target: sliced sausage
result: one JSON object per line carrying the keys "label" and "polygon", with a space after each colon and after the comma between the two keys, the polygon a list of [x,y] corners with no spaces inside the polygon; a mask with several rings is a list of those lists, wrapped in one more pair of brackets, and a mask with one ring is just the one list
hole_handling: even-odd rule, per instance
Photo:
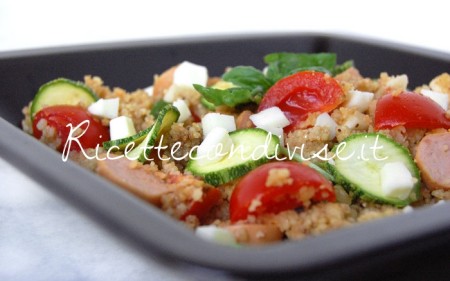
{"label": "sliced sausage", "polygon": [[282,232],[277,227],[273,225],[257,224],[237,224],[225,227],[235,236],[237,243],[258,245],[265,244],[275,242],[281,240],[283,236]]}
{"label": "sliced sausage", "polygon": [[236,119],[236,125],[237,129],[243,129],[255,127],[253,123],[250,119],[250,117],[253,113],[249,110],[245,110],[241,112]]}
{"label": "sliced sausage", "polygon": [[415,160],[422,174],[423,180],[428,187],[429,188],[434,190],[439,189],[443,189],[450,190],[450,132],[446,132],[444,133],[438,133],[425,136],[420,142],[417,149]]}
{"label": "sliced sausage", "polygon": [[158,177],[152,173],[152,171],[145,166],[136,163],[126,158],[122,158],[113,160],[109,159],[98,161],[96,172],[99,174],[115,183],[141,198],[155,205],[159,206],[161,203],[161,196],[166,193],[170,192],[172,189]]}

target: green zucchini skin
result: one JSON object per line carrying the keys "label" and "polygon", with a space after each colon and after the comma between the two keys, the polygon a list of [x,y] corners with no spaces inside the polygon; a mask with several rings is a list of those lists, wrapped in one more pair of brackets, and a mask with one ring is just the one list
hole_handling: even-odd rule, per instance
{"label": "green zucchini skin", "polygon": [[129,145],[132,142],[136,145],[140,144],[145,138],[152,128],[152,126],[151,126],[134,135],[124,138],[103,142],[103,148],[106,150],[113,148],[112,150],[115,151],[120,150],[124,150],[128,144]]}
{"label": "green zucchini skin", "polygon": [[152,150],[151,147],[155,146],[162,135],[166,134],[170,129],[173,123],[175,123],[178,119],[180,114],[177,108],[170,104],[160,110],[159,114],[153,126],[145,130],[149,130],[147,134],[141,143],[126,155],[129,159],[137,159],[138,161],[143,163],[146,162]]}
{"label": "green zucchini skin", "polygon": [[61,105],[76,105],[83,104],[84,106],[88,106],[98,100],[98,96],[88,87],[83,83],[64,78],[59,78],[48,82],[40,87],[32,102],[30,113],[32,120],[35,114],[43,108],[48,106]]}
{"label": "green zucchini skin", "polygon": [[229,134],[235,146],[239,146],[240,144],[247,148],[244,153],[246,154],[253,150],[257,147],[265,144],[267,139],[267,153],[256,159],[242,159],[242,157],[238,158],[240,154],[238,153],[231,157],[225,156],[225,158],[218,162],[211,165],[203,166],[196,159],[190,159],[187,165],[186,169],[195,175],[203,178],[206,183],[216,186],[229,182],[246,174],[257,167],[269,161],[269,157],[275,156],[276,150],[276,146],[279,145],[279,138],[273,135],[269,136],[266,131],[258,128],[250,128],[232,132]]}
{"label": "green zucchini skin", "polygon": [[[420,172],[413,159],[408,149],[382,134],[378,133],[364,133],[360,134],[354,134],[343,140],[348,145],[342,151],[352,148],[359,148],[367,152],[370,144],[373,144],[378,137],[378,143],[387,149],[381,150],[379,159],[386,157],[391,158],[391,161],[387,160],[384,161],[372,159],[363,164],[364,160],[353,157],[346,160],[334,159],[334,164],[327,162],[327,168],[335,178],[335,182],[341,185],[352,195],[354,199],[358,198],[364,201],[388,204],[398,207],[402,207],[406,206],[420,198],[421,179]],[[404,200],[380,194],[381,185],[378,186],[376,181],[371,181],[380,175],[381,165],[393,161],[392,159],[402,162],[407,167],[411,174],[417,181],[414,185],[409,197]],[[336,153],[337,147],[336,145],[331,152]],[[343,161],[350,161],[347,167]]]}

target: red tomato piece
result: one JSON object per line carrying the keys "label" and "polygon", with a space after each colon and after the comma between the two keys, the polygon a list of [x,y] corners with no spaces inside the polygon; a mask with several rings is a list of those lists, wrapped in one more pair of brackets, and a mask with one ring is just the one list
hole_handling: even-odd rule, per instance
{"label": "red tomato piece", "polygon": [[[272,162],[263,165],[257,168],[242,178],[233,191],[230,201],[230,218],[232,222],[247,219],[248,215],[260,215],[266,213],[278,213],[285,210],[293,209],[307,205],[312,202],[327,201],[334,202],[336,199],[332,183],[320,174],[308,166],[295,162]],[[285,182],[281,182],[275,183],[275,186],[266,186],[270,173],[275,169],[288,169],[289,175]]]}
{"label": "red tomato piece", "polygon": [[443,128],[450,129],[450,119],[446,118],[446,113],[439,105],[429,98],[416,93],[403,92],[397,95],[387,94],[378,100],[375,112],[374,124],[376,130],[392,128],[396,126],[404,126],[407,128],[417,128],[430,129]]}
{"label": "red tomato piece", "polygon": [[[40,139],[42,135],[42,131],[38,129],[38,123],[43,119],[47,121],[47,126],[55,128],[56,133],[61,140],[61,144],[57,148],[57,150],[62,151],[70,133],[70,128],[67,124],[72,124],[72,127],[76,127],[84,121],[88,120],[90,125],[86,124],[80,127],[85,133],[81,136],[78,139],[83,149],[91,148],[95,148],[97,145],[109,140],[109,131],[107,127],[103,126],[100,122],[96,120],[88,113],[86,109],[77,106],[65,105],[58,105],[44,108],[35,115],[33,122],[33,133],[36,138]],[[81,148],[74,142],[71,146],[71,150],[80,151]]]}
{"label": "red tomato piece", "polygon": [[260,104],[258,110],[260,111],[277,105],[283,112],[291,123],[286,129],[289,131],[296,128],[298,124],[306,119],[309,113],[318,112],[328,112],[336,108],[344,99],[344,93],[342,88],[338,82],[332,77],[321,72],[307,71],[302,71],[281,79],[277,82],[267,91]]}
{"label": "red tomato piece", "polygon": [[201,201],[196,201],[192,203],[190,207],[180,218],[180,220],[185,220],[189,215],[193,215],[198,217],[200,220],[204,218],[208,213],[211,209],[213,207],[218,204],[222,196],[220,190],[216,188],[211,188],[213,189],[209,189],[206,193],[204,193]]}
{"label": "red tomato piece", "polygon": [[190,110],[194,122],[201,122],[201,117],[199,116],[201,116],[198,111],[197,108],[193,107],[191,107]]}

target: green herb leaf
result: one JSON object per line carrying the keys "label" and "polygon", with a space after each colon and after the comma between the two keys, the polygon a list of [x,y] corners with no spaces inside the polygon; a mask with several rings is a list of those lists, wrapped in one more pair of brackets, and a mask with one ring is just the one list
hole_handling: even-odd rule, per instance
{"label": "green herb leaf", "polygon": [[200,85],[194,85],[194,87],[198,92],[202,94],[202,104],[206,106],[210,109],[216,106],[225,105],[231,107],[252,102],[256,103],[260,102],[264,94],[272,85],[271,81],[266,78],[262,72],[251,66],[237,66],[222,75],[223,80],[231,83],[236,86],[228,89],[218,89],[210,87],[203,87]]}
{"label": "green herb leaf", "polygon": [[298,71],[309,70],[321,71],[331,75],[335,75],[352,66],[352,62],[348,61],[342,65],[336,65],[336,54],[332,53],[319,53],[315,54],[303,53],[289,53],[283,52],[281,53],[275,53],[269,54],[264,57],[264,61],[268,64],[267,77],[274,83],[279,80]]}
{"label": "green herb leaf", "polygon": [[352,60],[348,60],[343,63],[343,64],[335,66],[335,67],[333,71],[333,75],[337,75],[337,74],[341,73],[354,65]]}
{"label": "green herb leaf", "polygon": [[255,90],[264,92],[273,85],[272,84],[271,81],[267,79],[261,71],[253,67],[249,66],[238,66],[233,68],[227,72],[223,74],[222,79],[240,87],[252,90],[253,91]]}
{"label": "green herb leaf", "polygon": [[206,107],[208,109],[214,111],[215,109],[215,105],[207,100],[203,97],[201,97],[200,101],[202,105]]}
{"label": "green herb leaf", "polygon": [[194,88],[210,103],[216,106],[225,105],[230,107],[234,107],[237,105],[253,102],[259,103],[262,97],[263,92],[255,92],[249,89],[245,88],[238,87],[222,90],[209,87],[204,87],[198,84],[194,84]]}

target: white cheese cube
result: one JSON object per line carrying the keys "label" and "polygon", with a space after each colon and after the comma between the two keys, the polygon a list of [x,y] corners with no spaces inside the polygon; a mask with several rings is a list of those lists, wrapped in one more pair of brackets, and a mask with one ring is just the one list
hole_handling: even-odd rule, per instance
{"label": "white cheese cube", "polygon": [[410,213],[414,211],[414,208],[409,205],[407,206],[406,206],[402,209],[403,213]]}
{"label": "white cheese cube", "polygon": [[365,92],[356,90],[350,90],[348,93],[347,99],[345,103],[344,102],[344,107],[352,108],[356,108],[359,112],[364,112],[368,109],[370,104],[374,97],[374,94],[369,92]]}
{"label": "white cheese cube", "polygon": [[448,110],[449,97],[447,94],[433,91],[424,89],[422,89],[420,93],[425,96],[428,97],[434,101],[446,111]]}
{"label": "white cheese cube", "polygon": [[262,129],[273,135],[278,136],[280,140],[280,145],[283,146],[284,146],[284,133],[283,128],[269,127],[264,128],[258,127],[256,127]]}
{"label": "white cheese cube", "polygon": [[145,87],[144,91],[147,92],[148,96],[153,96],[154,88],[153,86],[150,86],[146,88]]}
{"label": "white cheese cube", "polygon": [[226,129],[220,127],[216,127],[209,133],[197,149],[197,153],[196,157],[201,165],[207,165],[216,163],[226,157],[231,150],[233,145],[233,142]]}
{"label": "white cheese cube", "polygon": [[180,99],[177,100],[173,102],[173,106],[174,106],[179,110],[180,114],[180,115],[177,122],[181,122],[179,123],[185,122],[188,118],[192,116],[188,106],[184,100]]}
{"label": "white cheese cube", "polygon": [[119,98],[115,98],[111,99],[100,99],[88,107],[88,111],[92,114],[101,117],[109,118],[110,119],[115,118],[118,116],[119,104]]}
{"label": "white cheese cube", "polygon": [[279,107],[273,106],[275,107],[268,108],[258,113],[254,114],[249,117],[256,127],[267,128],[283,128],[289,125],[291,123],[280,109]]}
{"label": "white cheese cube", "polygon": [[216,242],[223,245],[232,245],[236,244],[236,240],[232,233],[229,230],[212,225],[208,225],[206,226],[200,226],[196,228],[195,233],[197,236],[208,241],[215,242]]}
{"label": "white cheese cube", "polygon": [[128,137],[133,135],[137,133],[136,132],[132,119],[126,116],[120,116],[110,120],[110,138],[111,140],[115,140]]}
{"label": "white cheese cube", "polygon": [[208,113],[203,117],[201,121],[202,125],[204,139],[214,128],[219,127],[226,129],[229,133],[236,130],[236,125],[234,116],[230,115],[215,113]]}
{"label": "white cheese cube", "polygon": [[191,85],[196,84],[206,86],[208,78],[208,71],[206,67],[199,65],[186,61],[179,64],[174,72],[173,79],[173,84],[183,86],[194,87]]}
{"label": "white cheese cube", "polygon": [[328,113],[321,113],[316,119],[315,126],[326,127],[329,129],[330,135],[329,134],[330,140],[331,140],[335,138],[336,134],[337,125],[335,121],[332,119]]}
{"label": "white cheese cube", "polygon": [[[196,90],[192,88],[184,85],[178,85],[172,84],[165,93],[163,99],[165,101],[170,103],[174,102],[178,93],[187,93],[195,91]],[[186,96],[187,94],[183,95]]]}
{"label": "white cheese cube", "polygon": [[208,72],[206,67],[189,62],[185,61],[178,65],[174,72],[172,85],[168,89],[164,95],[164,101],[169,102],[173,102],[176,98],[178,93],[183,92],[188,93],[187,96],[191,92],[197,93],[192,84],[198,84],[203,86],[207,86],[208,76]]}
{"label": "white cheese cube", "polygon": [[387,163],[382,167],[380,175],[381,187],[383,194],[387,196],[397,198],[402,200],[406,199],[409,195],[414,185],[414,179],[411,174],[407,167],[401,162],[394,162],[390,163]]}

